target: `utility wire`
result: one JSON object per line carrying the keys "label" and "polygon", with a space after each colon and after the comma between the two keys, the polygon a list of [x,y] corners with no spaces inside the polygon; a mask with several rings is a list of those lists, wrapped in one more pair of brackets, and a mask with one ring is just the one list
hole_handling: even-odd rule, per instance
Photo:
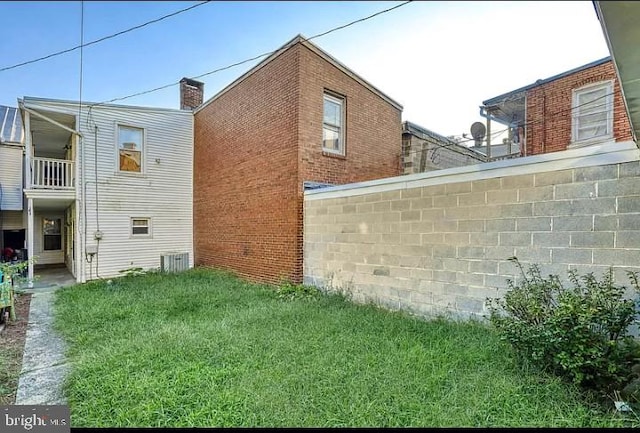
{"label": "utility wire", "polygon": [[[380,11],[368,16],[331,29],[304,39],[306,41],[321,37],[333,32],[370,19],[401,7],[413,1],[414,0],[409,0],[387,9]],[[190,78],[197,79],[223,71],[267,56],[272,55],[284,50],[289,47],[283,47],[279,49],[263,53],[241,61],[222,67],[213,70]],[[161,90],[178,85],[180,82],[178,81],[151,89],[108,100],[93,104],[90,106],[96,106],[123,100]]]}
{"label": "utility wire", "polygon": [[64,54],[105,41],[130,32],[158,22],[185,12],[210,2],[212,0],[205,0],[205,1],[177,11],[172,13],[127,29],[83,44],[77,46],[53,53],[34,59],[9,66],[0,68],[0,72],[6,71],[52,58]]}

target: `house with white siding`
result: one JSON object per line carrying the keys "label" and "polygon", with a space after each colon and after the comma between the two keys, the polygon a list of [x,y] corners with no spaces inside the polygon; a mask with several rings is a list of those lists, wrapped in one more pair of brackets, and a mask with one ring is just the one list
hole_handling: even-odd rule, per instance
{"label": "house with white siding", "polygon": [[[190,109],[184,110],[105,104],[96,104],[28,97],[18,100],[20,122],[25,131],[17,144],[12,145],[20,151],[7,151],[8,145],[2,144],[0,159],[0,178],[4,192],[0,214],[4,230],[24,230],[22,251],[24,257],[34,258],[35,265],[64,264],[78,282],[121,275],[122,271],[134,268],[153,269],[172,261],[182,260],[182,267],[193,267],[192,202],[193,160],[193,115]],[[35,266],[30,263],[29,278],[33,282]],[[9,174],[7,167],[16,171]]]}
{"label": "house with white siding", "polygon": [[24,132],[20,111],[15,107],[0,106],[0,259],[2,259],[6,247],[19,250],[24,247],[25,236],[23,212],[23,174]]}

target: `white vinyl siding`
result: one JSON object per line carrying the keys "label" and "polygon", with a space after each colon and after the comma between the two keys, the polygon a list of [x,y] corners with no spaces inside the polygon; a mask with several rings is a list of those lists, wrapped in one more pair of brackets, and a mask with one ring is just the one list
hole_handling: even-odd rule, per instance
{"label": "white vinyl siding", "polygon": [[[136,267],[147,269],[160,268],[160,256],[176,252],[189,252],[189,264],[193,267],[192,213],[193,157],[193,114],[189,111],[158,109],[141,107],[104,105],[92,107],[90,116],[85,108],[78,125],[83,136],[84,154],[79,149],[77,157],[78,164],[84,163],[76,183],[80,186],[86,181],[86,196],[84,202],[87,214],[86,243],[87,247],[97,247],[98,252],[90,265],[82,256],[78,264],[78,273],[86,277],[98,278],[120,276],[120,271]],[[116,125],[128,125],[144,128],[144,142],[142,172],[134,175],[119,171],[116,145],[118,141]],[[152,236],[131,236],[131,217],[148,217],[152,223]],[[79,114],[77,105],[51,102],[38,104],[43,110],[64,111],[75,115]],[[81,243],[85,229],[80,220],[77,226],[78,239]],[[93,236],[98,229],[102,232],[102,240],[96,241]],[[98,213],[96,213],[96,184],[98,191]],[[97,167],[93,164],[97,147]],[[82,220],[84,211],[80,209],[79,216]],[[97,140],[93,134],[97,125]],[[82,188],[78,187],[78,194],[82,194]]]}
{"label": "white vinyl siding", "polygon": [[1,196],[0,208],[4,211],[11,210],[18,211],[23,209],[23,147],[15,145],[0,145],[0,178]]}
{"label": "white vinyl siding", "polygon": [[24,222],[24,216],[22,211],[6,211],[2,210],[2,230],[18,230],[26,228]]}
{"label": "white vinyl siding", "polygon": [[342,98],[325,93],[323,100],[323,150],[327,152],[345,155],[344,130],[344,98]]}
{"label": "white vinyl siding", "polygon": [[572,143],[578,143],[582,144],[592,141],[598,141],[609,138],[613,136],[613,81],[607,81],[586,86],[573,91],[572,119]]}

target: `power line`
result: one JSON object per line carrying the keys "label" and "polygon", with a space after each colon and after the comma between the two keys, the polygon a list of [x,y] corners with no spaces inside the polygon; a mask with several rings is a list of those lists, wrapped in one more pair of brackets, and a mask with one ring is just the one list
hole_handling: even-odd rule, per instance
{"label": "power line", "polygon": [[[387,9],[375,13],[366,17],[358,19],[343,25],[331,29],[304,39],[306,41],[318,38],[328,34],[345,28],[360,22],[368,20],[377,16],[394,10],[412,2],[414,0],[409,0]],[[229,69],[279,52],[284,50],[289,47],[283,47],[279,49],[263,53],[241,61],[222,67],[213,70],[190,78],[197,79]],[[96,106],[123,100],[142,95],[154,92],[178,85],[180,82],[178,81],[151,89],[108,100],[93,104],[91,106]]]}
{"label": "power line", "polygon": [[88,42],[85,44],[81,44],[77,46],[53,53],[34,59],[9,66],[0,68],[0,72],[6,71],[52,58],[64,54],[105,41],[130,32],[158,22],[185,12],[210,2],[212,0],[206,0],[202,2],[158,18],[110,35]]}

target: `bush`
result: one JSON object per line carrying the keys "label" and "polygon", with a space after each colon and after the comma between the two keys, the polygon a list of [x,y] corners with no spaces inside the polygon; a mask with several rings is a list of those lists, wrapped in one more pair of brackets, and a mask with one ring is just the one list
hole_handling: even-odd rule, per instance
{"label": "bush", "polygon": [[[569,379],[578,385],[602,391],[617,389],[631,379],[634,359],[638,354],[638,343],[628,333],[629,326],[635,322],[636,312],[635,300],[625,299],[626,287],[614,285],[612,268],[605,272],[600,281],[590,273],[579,277],[575,270],[569,271],[570,288],[565,288],[556,274],[543,278],[538,266],[532,264],[526,273],[516,257],[510,259],[519,267],[523,280],[517,284],[509,279],[507,292],[503,299],[488,299],[490,321],[498,331],[503,339],[510,343],[518,353],[542,368]],[[637,275],[629,271],[630,282],[636,292],[640,293]]]}
{"label": "bush", "polygon": [[314,299],[320,296],[320,291],[316,287],[308,285],[300,284],[295,284],[287,281],[283,281],[280,285],[276,286],[275,291],[278,298],[286,300],[301,299]]}

